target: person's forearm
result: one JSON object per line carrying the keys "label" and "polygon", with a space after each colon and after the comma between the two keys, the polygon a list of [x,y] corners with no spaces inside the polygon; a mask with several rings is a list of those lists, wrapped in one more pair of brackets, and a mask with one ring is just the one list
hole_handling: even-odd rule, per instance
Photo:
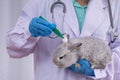
{"label": "person's forearm", "polygon": [[38,39],[39,38],[35,38],[31,37],[31,36],[28,29],[29,24],[30,20],[30,19],[26,17],[28,16],[25,17],[23,13],[19,18],[17,23],[14,29],[8,32],[7,31],[6,40],[6,44],[8,52],[10,56],[11,57],[16,58],[20,58],[28,55],[33,52],[35,44],[37,43]]}

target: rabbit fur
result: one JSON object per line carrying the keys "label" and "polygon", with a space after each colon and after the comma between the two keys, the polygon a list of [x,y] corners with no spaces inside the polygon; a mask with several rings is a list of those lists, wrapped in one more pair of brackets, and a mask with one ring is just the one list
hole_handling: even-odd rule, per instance
{"label": "rabbit fur", "polygon": [[72,64],[76,64],[76,63],[79,58],[81,59],[85,59],[89,61],[91,65],[92,68],[95,69],[104,69],[106,66],[107,65],[111,62],[111,52],[109,46],[102,41],[101,39],[90,37],[86,37],[71,39],[68,38],[68,35],[67,35],[63,37],[65,38],[64,39],[62,43],[62,44],[59,45],[56,50],[53,56],[53,61],[58,67],[62,68],[66,68],[72,65]]}

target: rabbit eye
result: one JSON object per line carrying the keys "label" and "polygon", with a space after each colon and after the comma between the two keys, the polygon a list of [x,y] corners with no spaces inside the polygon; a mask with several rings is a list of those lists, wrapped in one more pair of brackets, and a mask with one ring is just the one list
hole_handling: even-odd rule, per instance
{"label": "rabbit eye", "polygon": [[63,59],[66,55],[59,57],[59,59]]}
{"label": "rabbit eye", "polygon": [[64,58],[62,57],[64,56],[60,57],[60,59]]}

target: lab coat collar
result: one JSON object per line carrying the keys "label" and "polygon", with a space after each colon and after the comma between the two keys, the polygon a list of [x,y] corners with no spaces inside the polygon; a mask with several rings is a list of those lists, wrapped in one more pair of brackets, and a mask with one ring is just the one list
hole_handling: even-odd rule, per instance
{"label": "lab coat collar", "polygon": [[92,36],[98,28],[99,27],[103,27],[101,25],[105,20],[107,15],[105,11],[105,9],[106,9],[108,5],[107,5],[105,0],[90,0],[92,1],[88,4],[88,8],[86,13],[86,17],[84,22],[83,29],[80,36]]}
{"label": "lab coat collar", "polygon": [[104,20],[105,18],[104,9],[107,7],[106,2],[105,0],[92,0],[89,2],[86,16],[85,21],[84,23],[82,32],[80,34],[79,27],[79,26],[76,14],[74,10],[73,3],[72,5],[72,0],[63,0],[64,3],[66,3],[67,11],[65,17],[65,21],[69,26],[77,38],[78,37],[81,35],[82,36],[90,36],[93,32],[94,34],[94,31],[98,28],[96,27],[100,27],[100,25]]}

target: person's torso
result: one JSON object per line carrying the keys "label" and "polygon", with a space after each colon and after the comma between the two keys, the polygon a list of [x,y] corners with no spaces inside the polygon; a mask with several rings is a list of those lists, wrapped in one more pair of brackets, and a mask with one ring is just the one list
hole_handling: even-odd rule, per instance
{"label": "person's torso", "polygon": [[[64,2],[66,5],[66,9],[67,11],[65,15],[65,18],[62,16],[64,15],[62,11],[62,7],[58,5],[58,7],[57,5],[54,11],[55,21],[56,25],[57,23],[57,27],[62,33],[66,33],[70,35],[70,38],[78,38],[86,36],[96,37],[101,39],[105,41],[107,43],[109,43],[110,39],[109,40],[109,35],[110,23],[109,18],[108,7],[106,4],[102,4],[102,1],[97,1],[99,0],[93,1],[92,0],[88,6],[88,7],[85,19],[83,26],[82,32],[80,33],[76,15],[74,9],[74,8],[71,1],[69,0],[65,0]],[[38,40],[40,41],[37,43],[34,57],[35,61],[35,76],[36,80],[72,80],[87,80],[85,75],[77,74],[70,71],[66,69],[60,69],[53,63],[52,58],[53,55],[55,50],[61,42],[61,38],[57,37],[59,38],[54,39],[47,37],[42,37]],[[50,6],[48,6],[47,5],[48,9],[44,11],[43,16],[44,17],[49,21],[52,22],[52,15],[50,12]],[[115,28],[117,25],[118,27],[118,22],[116,21],[118,16],[117,16],[119,13],[117,8],[115,13],[113,13],[114,17],[113,19],[115,20],[114,23]],[[64,18],[64,22],[62,27],[62,23],[63,17]],[[51,36],[54,36],[54,34],[53,32]],[[114,6],[115,2],[113,5]]]}

